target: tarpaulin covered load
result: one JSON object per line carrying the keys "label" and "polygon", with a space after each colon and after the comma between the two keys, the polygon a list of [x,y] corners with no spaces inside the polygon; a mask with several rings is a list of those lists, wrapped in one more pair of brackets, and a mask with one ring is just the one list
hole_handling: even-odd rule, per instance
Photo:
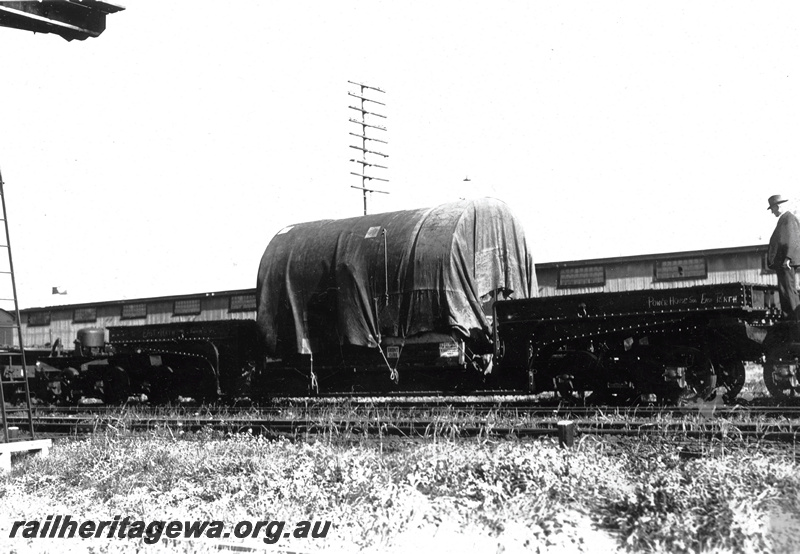
{"label": "tarpaulin covered load", "polygon": [[536,277],[522,227],[503,201],[486,198],[441,205],[433,208],[400,211],[339,220],[326,220],[287,226],[271,240],[261,260],[257,282],[257,321],[270,355],[316,352],[327,346],[345,344],[375,348],[383,337],[409,337],[425,332],[453,333],[489,345],[491,328],[482,305],[501,290],[501,297],[529,298],[537,291]]}

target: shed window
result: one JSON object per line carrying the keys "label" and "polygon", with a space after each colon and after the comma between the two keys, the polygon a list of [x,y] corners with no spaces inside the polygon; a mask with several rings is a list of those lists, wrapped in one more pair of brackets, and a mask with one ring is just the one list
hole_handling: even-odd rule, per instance
{"label": "shed window", "polygon": [[89,308],[79,308],[74,310],[73,318],[73,322],[80,323],[91,322],[95,322],[97,319],[97,311],[95,307],[91,307]]}
{"label": "shed window", "polygon": [[50,312],[37,312],[33,313],[29,313],[27,317],[27,321],[29,326],[45,326],[50,325],[51,320],[51,316]]}
{"label": "shed window", "polygon": [[143,303],[137,303],[135,304],[124,304],[122,308],[122,319],[129,319],[146,318],[147,314],[147,304]]}
{"label": "shed window", "polygon": [[703,256],[698,258],[690,258],[666,260],[660,260],[655,262],[655,279],[658,281],[688,279],[703,279],[707,278],[707,263]]}
{"label": "shed window", "polygon": [[230,298],[229,312],[256,311],[256,298],[254,294],[248,294],[246,295],[235,295]]}
{"label": "shed window", "polygon": [[201,313],[201,306],[200,299],[187,299],[183,300],[175,300],[173,315],[195,315]]}
{"label": "shed window", "polygon": [[604,286],[606,279],[604,266],[585,266],[583,267],[563,268],[559,270],[558,279],[558,288],[575,287],[598,286]]}

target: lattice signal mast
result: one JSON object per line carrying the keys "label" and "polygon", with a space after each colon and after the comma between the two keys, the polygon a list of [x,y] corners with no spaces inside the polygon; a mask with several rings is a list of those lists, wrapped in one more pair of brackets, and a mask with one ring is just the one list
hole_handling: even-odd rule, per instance
{"label": "lattice signal mast", "polygon": [[378,88],[359,83],[348,81],[353,86],[360,87],[358,93],[348,92],[349,96],[356,98],[360,101],[360,106],[348,106],[359,113],[360,119],[350,118],[350,122],[361,126],[361,133],[350,132],[350,134],[361,139],[361,145],[350,145],[351,148],[361,151],[361,159],[354,158],[349,161],[360,164],[360,171],[350,173],[361,178],[361,186],[352,186],[350,188],[361,189],[363,196],[364,215],[367,215],[367,201],[368,193],[390,194],[388,192],[367,187],[367,181],[377,181],[388,182],[388,179],[375,176],[367,173],[372,173],[374,169],[383,170],[389,169],[385,166],[373,163],[374,157],[386,159],[388,155],[372,148],[370,143],[388,144],[387,142],[367,135],[379,131],[386,132],[385,126],[375,124],[375,118],[386,119],[386,116],[377,112],[380,108],[373,107],[373,105],[386,107],[383,103],[368,97],[367,94],[386,92]]}

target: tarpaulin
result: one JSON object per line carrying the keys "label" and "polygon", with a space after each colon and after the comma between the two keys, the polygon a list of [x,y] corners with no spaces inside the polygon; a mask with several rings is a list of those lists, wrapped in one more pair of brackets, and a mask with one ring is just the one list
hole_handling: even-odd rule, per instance
{"label": "tarpaulin", "polygon": [[337,345],[377,347],[382,337],[408,338],[423,332],[441,332],[489,345],[492,330],[483,306],[495,297],[527,298],[535,294],[537,286],[533,264],[520,223],[502,201],[486,198],[440,205],[436,207],[290,225],[278,232],[268,245],[261,260],[257,281],[257,320],[268,354],[311,353]]}

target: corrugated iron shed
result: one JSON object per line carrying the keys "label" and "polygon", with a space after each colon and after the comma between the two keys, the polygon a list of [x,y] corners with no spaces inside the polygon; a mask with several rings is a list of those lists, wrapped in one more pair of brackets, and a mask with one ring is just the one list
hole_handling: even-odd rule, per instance
{"label": "corrugated iron shed", "polygon": [[579,294],[594,292],[617,292],[635,290],[651,290],[737,282],[775,286],[776,278],[774,271],[768,269],[765,263],[766,245],[758,245],[676,252],[540,263],[536,267],[540,296]]}
{"label": "corrugated iron shed", "polygon": [[42,0],[38,1],[0,1],[0,26],[40,33],[54,33],[68,41],[85,39],[91,37],[97,37],[106,29],[106,15],[124,10],[122,6],[98,0]]}
{"label": "corrugated iron shed", "polygon": [[25,347],[48,348],[57,337],[65,344],[70,344],[80,328],[107,328],[112,326],[147,325],[193,321],[212,321],[238,319],[255,319],[255,289],[239,289],[204,293],[118,300],[20,309]]}

